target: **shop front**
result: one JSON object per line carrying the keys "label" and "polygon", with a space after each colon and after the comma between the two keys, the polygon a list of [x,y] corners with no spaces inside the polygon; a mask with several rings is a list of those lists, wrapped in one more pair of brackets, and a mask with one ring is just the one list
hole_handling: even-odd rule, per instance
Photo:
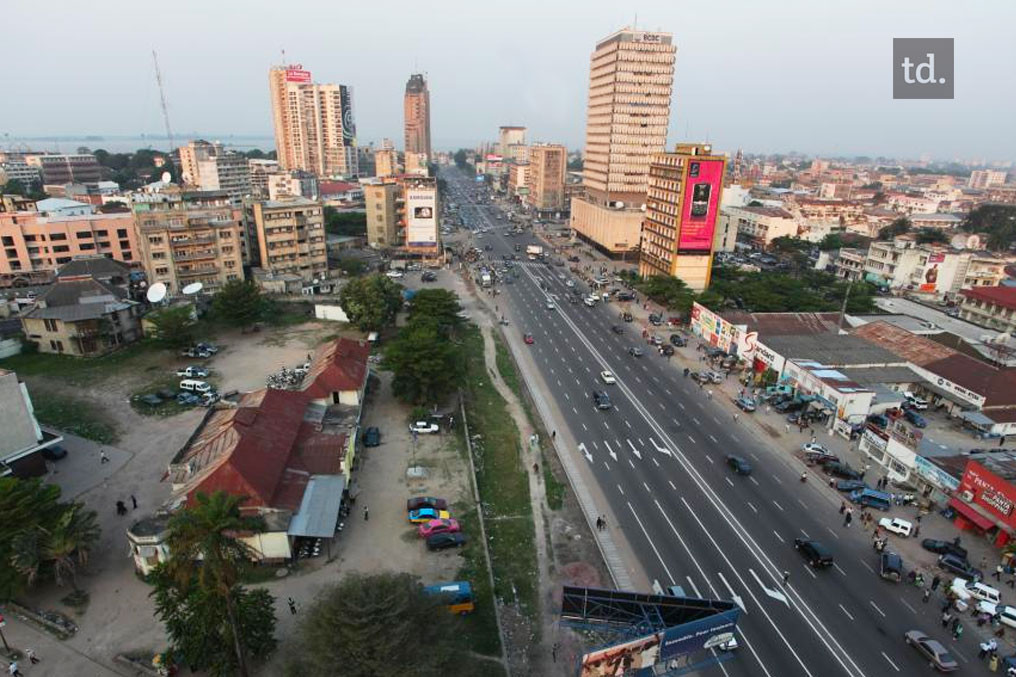
{"label": "shop front", "polygon": [[1010,481],[974,460],[969,460],[956,495],[950,500],[949,505],[956,512],[955,522],[958,528],[972,530],[992,540],[993,544],[1000,548],[1006,545],[1016,535],[1016,489]]}

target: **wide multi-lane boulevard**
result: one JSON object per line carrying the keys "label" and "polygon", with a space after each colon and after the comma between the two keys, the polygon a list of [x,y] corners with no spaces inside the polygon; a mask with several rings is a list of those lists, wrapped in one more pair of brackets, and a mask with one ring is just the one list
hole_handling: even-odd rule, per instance
{"label": "wide multi-lane boulevard", "polygon": [[[804,466],[790,453],[761,440],[745,413],[738,417],[682,373],[678,359],[669,362],[643,340],[640,327],[620,321],[618,305],[569,303],[568,268],[526,261],[515,263],[521,274],[510,284],[498,284],[497,310],[510,321],[506,333],[516,352],[529,351],[523,371],[530,388],[539,389],[561,418],[547,424],[576,442],[572,454],[605,502],[611,528],[620,531],[647,579],[678,586],[697,596],[739,600],[744,610],[739,623],[740,646],[734,659],[708,669],[709,673],[732,675],[804,676],[926,674],[929,664],[903,642],[904,632],[918,628],[947,645],[964,669],[978,670],[973,632],[957,643],[939,625],[940,605],[922,602],[920,591],[908,584],[883,581],[876,573],[879,560],[859,522],[845,528],[838,512],[839,498],[814,475],[804,484],[799,478]],[[508,237],[508,223],[496,205],[471,203],[472,180],[455,170],[443,172],[469,226],[490,231],[472,244],[493,247],[485,253],[495,266],[519,244],[538,243],[531,234]],[[834,567],[814,571],[794,549],[795,537],[819,540],[835,555]],[[724,461],[731,452],[747,458],[755,468],[750,476],[735,475]],[[594,406],[592,390],[607,390],[614,407],[606,412]],[[599,375],[607,369],[617,377],[614,385],[604,384]],[[629,347],[643,347],[643,357],[630,356]],[[533,344],[524,344],[523,335],[532,334]],[[613,325],[624,325],[623,334],[614,333]]]}

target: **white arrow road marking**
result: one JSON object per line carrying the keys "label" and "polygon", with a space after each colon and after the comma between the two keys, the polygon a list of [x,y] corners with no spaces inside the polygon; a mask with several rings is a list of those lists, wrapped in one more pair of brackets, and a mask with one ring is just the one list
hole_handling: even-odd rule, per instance
{"label": "white arrow road marking", "polygon": [[580,443],[577,448],[580,450],[590,463],[592,463],[593,459],[592,455],[587,449],[584,443]]}
{"label": "white arrow road marking", "polygon": [[650,437],[650,440],[657,452],[662,453],[668,456],[672,456],[672,452],[668,448],[659,446],[654,439]]}
{"label": "white arrow road marking", "polygon": [[627,441],[634,455],[640,460],[642,459],[640,452],[639,452],[631,441],[630,439],[625,440]]}
{"label": "white arrow road marking", "polygon": [[754,571],[753,569],[749,569],[749,572],[766,594],[772,598],[782,602],[789,608],[790,606],[786,597],[782,591],[768,588]]}
{"label": "white arrow road marking", "polygon": [[604,440],[604,444],[607,448],[610,456],[616,463],[617,459],[617,455],[606,440]]}
{"label": "white arrow road marking", "polygon": [[717,575],[730,592],[732,598],[735,602],[742,610],[742,612],[746,614],[748,613],[741,597],[735,594],[731,586],[725,578],[722,573],[718,571]]}

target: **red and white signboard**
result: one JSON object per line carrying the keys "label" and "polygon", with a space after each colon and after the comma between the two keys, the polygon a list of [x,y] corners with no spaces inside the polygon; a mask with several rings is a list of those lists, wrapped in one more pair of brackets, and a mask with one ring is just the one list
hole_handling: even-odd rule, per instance
{"label": "red and white signboard", "polygon": [[310,71],[294,68],[290,68],[286,70],[286,82],[303,83],[309,83],[311,80],[311,75]]}

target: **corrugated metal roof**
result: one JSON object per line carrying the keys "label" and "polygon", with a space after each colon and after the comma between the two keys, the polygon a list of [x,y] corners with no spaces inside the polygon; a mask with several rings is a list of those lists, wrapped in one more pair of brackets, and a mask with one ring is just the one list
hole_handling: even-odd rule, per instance
{"label": "corrugated metal roof", "polygon": [[370,346],[366,341],[349,339],[343,337],[321,346],[314,355],[311,367],[304,379],[304,392],[311,398],[318,399],[330,397],[332,392],[357,391],[363,386],[366,378],[368,358],[370,353]]}
{"label": "corrugated metal roof", "polygon": [[345,488],[345,478],[341,475],[314,475],[309,480],[303,493],[299,509],[293,517],[288,529],[288,535],[293,536],[322,537],[330,538],[334,536],[343,492]]}
{"label": "corrugated metal roof", "polygon": [[931,363],[956,354],[954,350],[885,322],[878,321],[863,325],[852,330],[851,334],[860,337],[889,351],[902,358],[919,366],[925,366]]}

